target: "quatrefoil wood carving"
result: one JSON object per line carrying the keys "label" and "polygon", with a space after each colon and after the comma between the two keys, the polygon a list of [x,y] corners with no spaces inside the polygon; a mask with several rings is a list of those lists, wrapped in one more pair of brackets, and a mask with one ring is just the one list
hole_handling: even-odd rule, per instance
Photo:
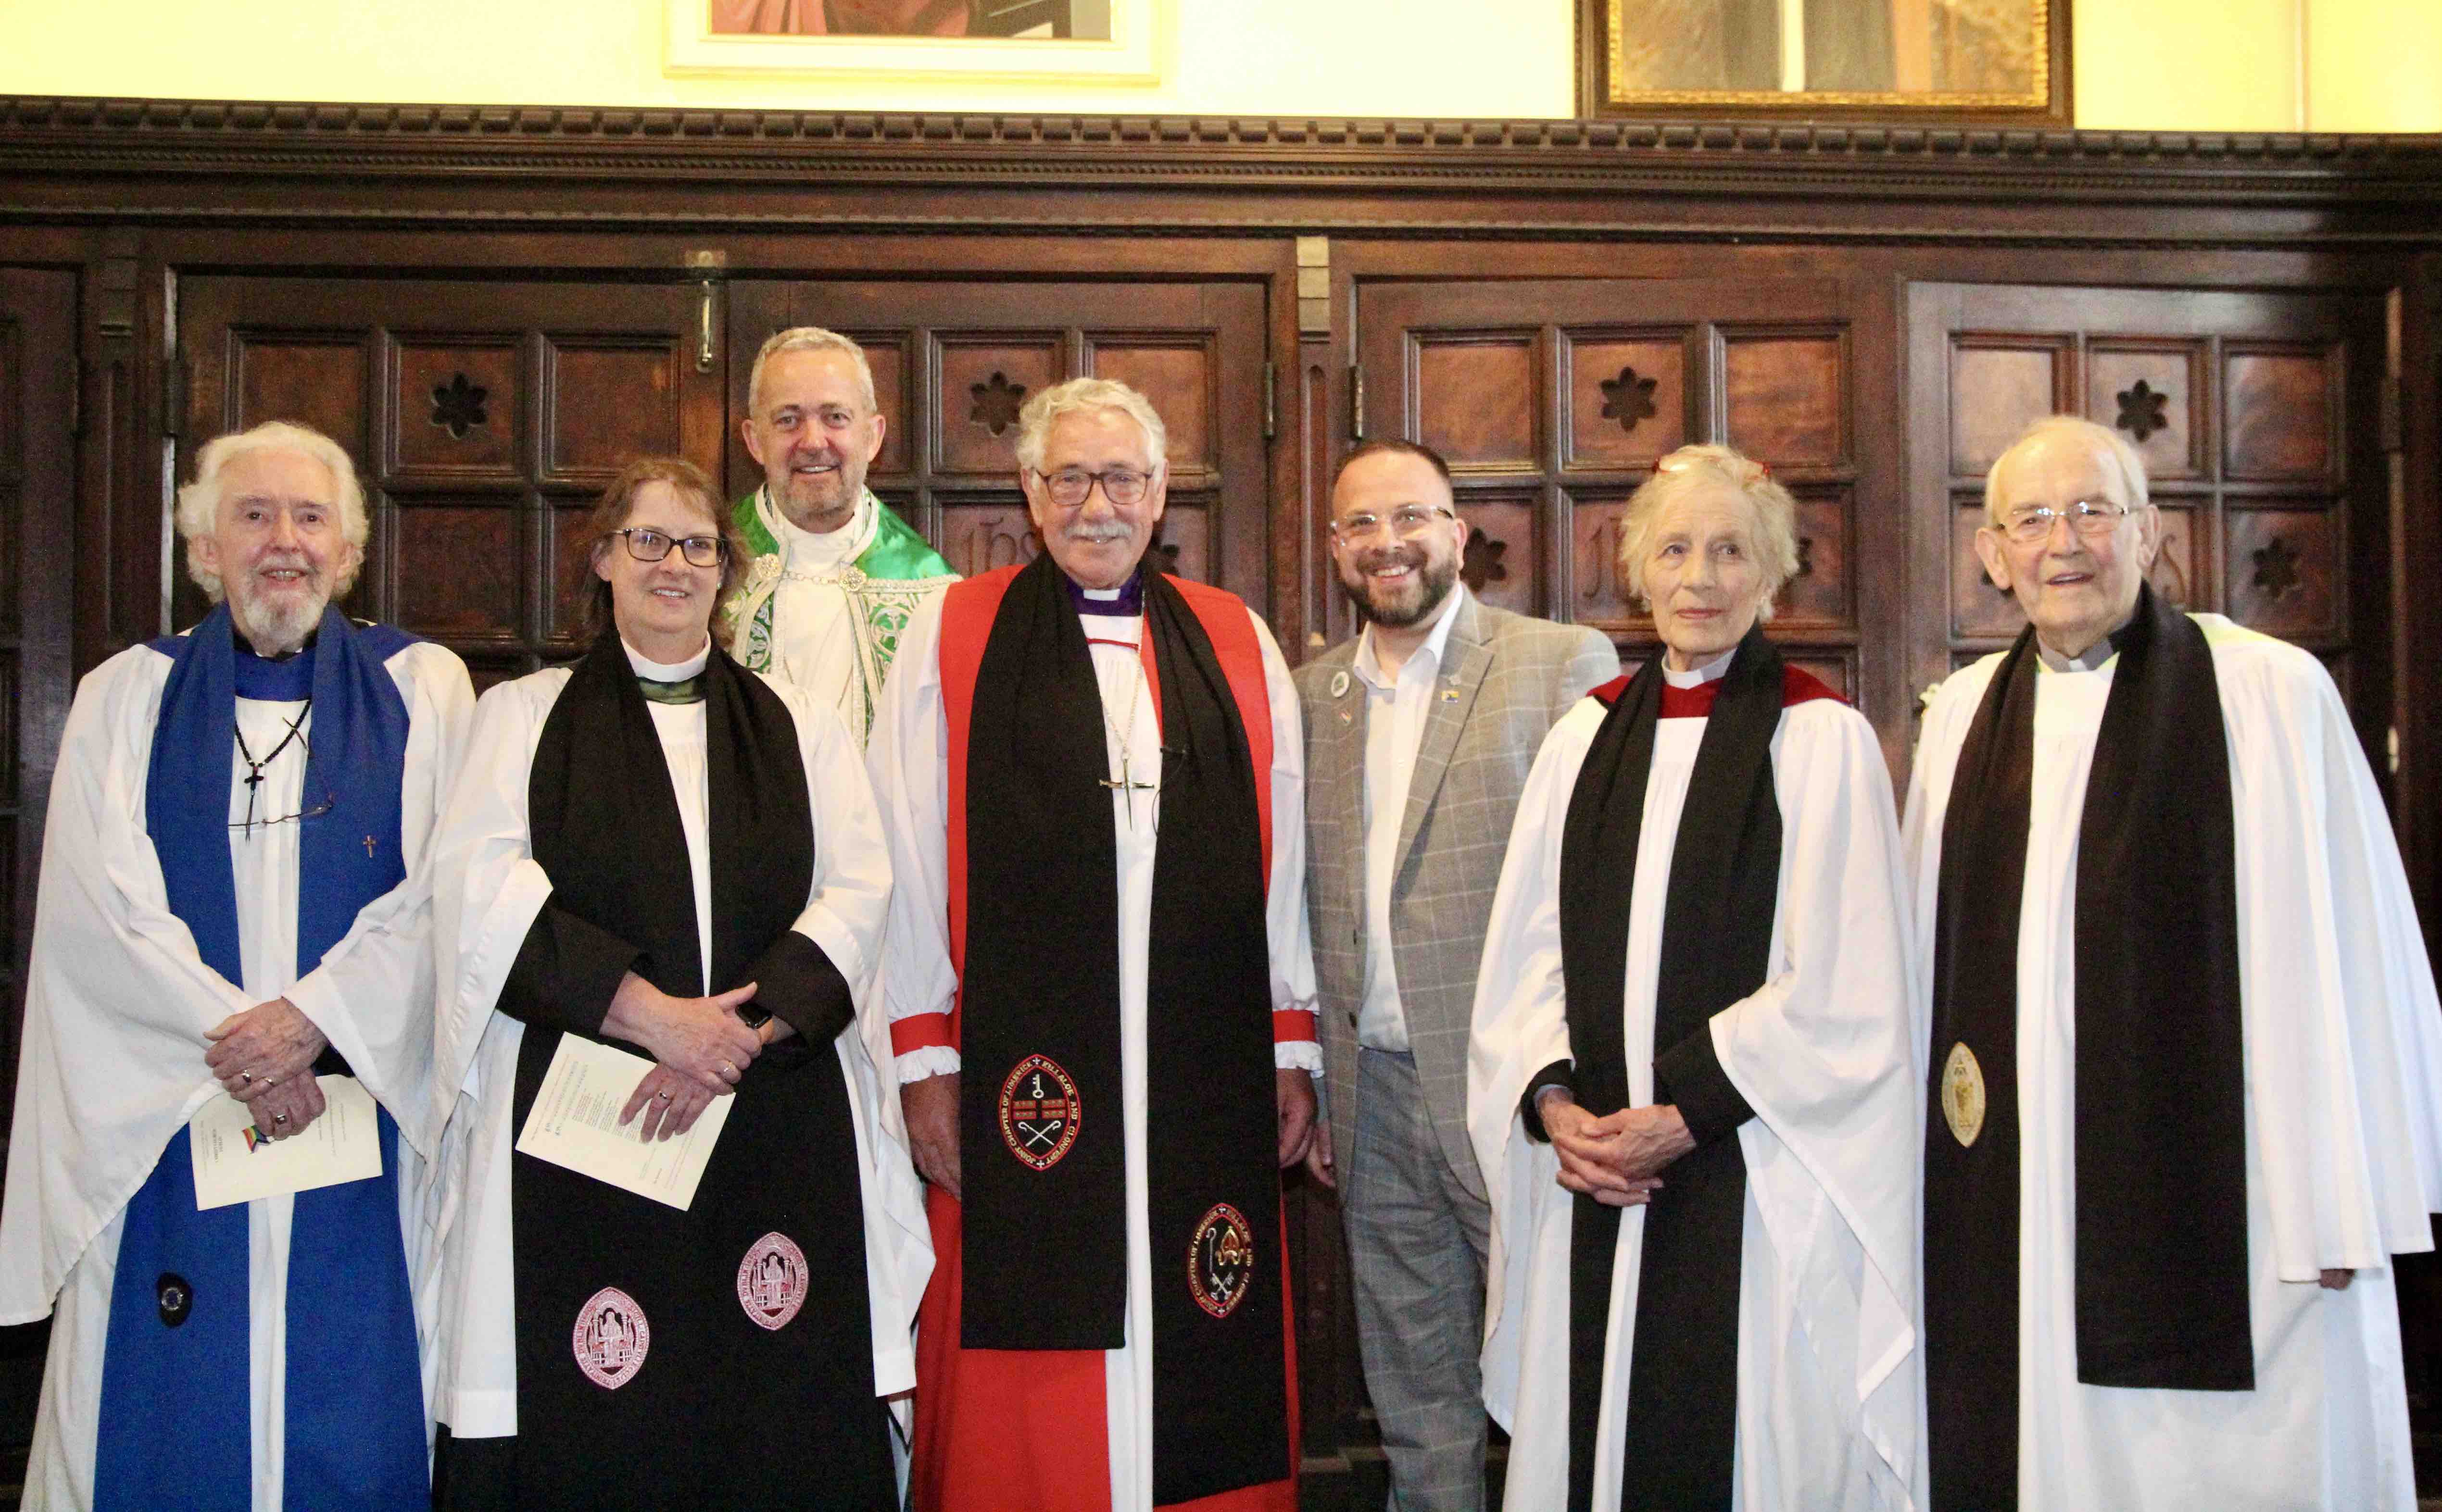
{"label": "quatrefoil wood carving", "polygon": [[970,419],[998,437],[1016,422],[1023,402],[1029,391],[1025,385],[1010,383],[1004,373],[995,370],[988,382],[971,385],[971,392],[974,402]]}
{"label": "quatrefoil wood carving", "polygon": [[458,372],[447,384],[436,385],[431,391],[432,411],[429,422],[437,428],[446,428],[454,439],[464,439],[472,430],[486,425],[488,388],[471,383],[465,373]]}
{"label": "quatrefoil wood carving", "polygon": [[2115,395],[2120,408],[2116,428],[2127,432],[2141,445],[2153,433],[2167,428],[2169,424],[2166,413],[2168,393],[2152,390],[2146,380],[2140,378],[2130,389]]}
{"label": "quatrefoil wood carving", "polygon": [[1506,581],[1508,574],[1503,561],[1508,543],[1491,537],[1480,527],[1471,527],[1464,551],[1460,575],[1470,591],[1481,592],[1488,582]]}
{"label": "quatrefoil wood carving", "polygon": [[1658,379],[1649,376],[1639,377],[1632,366],[1624,366],[1617,378],[1603,381],[1598,385],[1605,398],[1603,418],[1618,420],[1624,433],[1631,433],[1639,422],[1656,415],[1657,409],[1652,397]]}
{"label": "quatrefoil wood carving", "polygon": [[2305,579],[2299,569],[2301,555],[2283,537],[2274,536],[2265,547],[2251,553],[2255,569],[2251,583],[2270,599],[2278,600],[2299,588]]}

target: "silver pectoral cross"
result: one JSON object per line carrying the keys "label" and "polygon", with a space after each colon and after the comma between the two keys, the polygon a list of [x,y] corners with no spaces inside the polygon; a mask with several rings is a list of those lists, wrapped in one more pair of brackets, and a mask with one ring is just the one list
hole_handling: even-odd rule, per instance
{"label": "silver pectoral cross", "polygon": [[1100,779],[1102,786],[1115,792],[1124,793],[1126,797],[1130,829],[1134,828],[1134,796],[1138,792],[1158,792],[1159,783],[1139,781],[1133,779],[1130,751],[1123,745],[1121,751],[1121,772],[1118,776]]}

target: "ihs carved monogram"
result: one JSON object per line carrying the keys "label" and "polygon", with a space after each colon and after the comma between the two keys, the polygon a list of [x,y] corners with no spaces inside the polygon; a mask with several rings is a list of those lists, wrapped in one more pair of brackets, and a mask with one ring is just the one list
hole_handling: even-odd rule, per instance
{"label": "ihs carved monogram", "polygon": [[2115,395],[2121,410],[2115,427],[2127,432],[2141,445],[2152,434],[2168,428],[2166,412],[2168,393],[2152,390],[2146,380],[2140,378],[2130,389]]}
{"label": "ihs carved monogram", "polygon": [[1624,366],[1617,378],[1603,381],[1598,385],[1605,398],[1602,417],[1618,421],[1624,432],[1632,432],[1640,421],[1656,416],[1657,409],[1652,396],[1658,381],[1653,376],[1639,377],[1632,366]]}
{"label": "ihs carved monogram", "polygon": [[446,428],[454,439],[464,439],[470,431],[486,425],[488,388],[471,383],[464,372],[454,373],[449,383],[435,386],[431,391],[432,411],[429,422],[437,428]]}
{"label": "ihs carved monogram", "polygon": [[2303,575],[2297,568],[2302,556],[2283,537],[2275,535],[2265,547],[2251,553],[2255,569],[2251,583],[2269,599],[2278,600],[2303,585]]}
{"label": "ihs carved monogram", "polygon": [[1488,582],[1506,581],[1508,574],[1502,559],[1507,548],[1507,543],[1491,537],[1480,527],[1471,527],[1464,550],[1461,568],[1461,578],[1471,591],[1481,593]]}
{"label": "ihs carved monogram", "polygon": [[994,436],[1002,435],[1016,422],[1023,402],[1030,390],[1024,385],[1011,383],[1001,371],[993,371],[989,382],[971,385],[971,392],[974,402],[970,420],[984,427]]}

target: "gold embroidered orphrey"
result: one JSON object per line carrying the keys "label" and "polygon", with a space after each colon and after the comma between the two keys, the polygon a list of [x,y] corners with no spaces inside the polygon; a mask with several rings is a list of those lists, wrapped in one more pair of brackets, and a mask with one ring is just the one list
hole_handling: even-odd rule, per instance
{"label": "gold embroidered orphrey", "polygon": [[1979,1062],[1963,1041],[1955,1043],[1943,1068],[1941,1096],[1942,1109],[1952,1133],[1962,1147],[1972,1147],[1980,1133],[1986,1114],[1986,1092]]}

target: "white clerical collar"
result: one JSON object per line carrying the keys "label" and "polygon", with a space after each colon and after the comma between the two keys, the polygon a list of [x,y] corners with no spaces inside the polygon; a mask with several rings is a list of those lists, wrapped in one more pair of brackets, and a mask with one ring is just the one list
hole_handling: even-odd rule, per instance
{"label": "white clerical collar", "polygon": [[1671,669],[1666,661],[1662,669],[1667,686],[1683,689],[1694,688],[1724,677],[1739,647],[1734,647],[1683,672]]}
{"label": "white clerical collar", "polygon": [[2127,628],[2123,626],[2098,641],[2077,657],[2066,656],[2047,646],[2039,633],[2034,642],[2040,663],[2050,671],[2066,673],[2099,671],[2119,654],[2119,637]]}
{"label": "white clerical collar", "polygon": [[711,644],[708,634],[703,648],[692,657],[679,663],[664,664],[650,660],[622,639],[622,646],[636,675],[657,682],[679,682],[694,677],[703,670],[708,662]]}
{"label": "white clerical collar", "polygon": [[[1430,657],[1436,673],[1446,659],[1446,647],[1461,600],[1468,592],[1464,583],[1454,584],[1437,612],[1437,616],[1424,642],[1409,658]],[[1364,628],[1353,663],[1354,669],[1371,687],[1387,692],[1395,684],[1395,678],[1384,678],[1376,645],[1376,628],[1370,621]]]}
{"label": "white clerical collar", "polygon": [[830,568],[857,557],[871,542],[876,523],[869,494],[861,494],[850,519],[836,531],[819,534],[797,527],[770,498],[767,484],[765,513],[787,561],[796,567],[811,569]]}

